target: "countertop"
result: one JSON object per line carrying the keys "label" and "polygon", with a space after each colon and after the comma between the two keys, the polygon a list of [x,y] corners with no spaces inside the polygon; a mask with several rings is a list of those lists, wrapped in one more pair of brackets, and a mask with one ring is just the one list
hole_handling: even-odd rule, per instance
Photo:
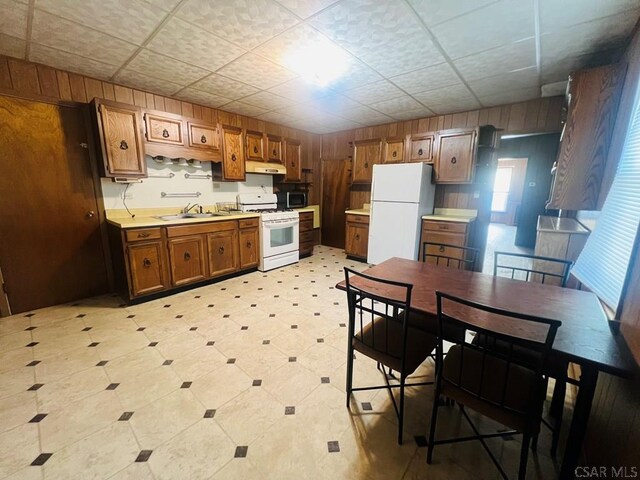
{"label": "countertop", "polygon": [[320,220],[320,206],[318,205],[308,205],[310,206],[294,209],[300,212],[312,212],[314,213],[313,222],[313,228],[316,229],[321,227]]}
{"label": "countertop", "polygon": [[469,223],[473,221],[477,218],[477,210],[458,209],[436,208],[433,214],[423,216],[422,219],[424,220]]}
{"label": "countertop", "polygon": [[583,234],[589,234],[590,230],[585,227],[579,222],[572,218],[544,216],[538,216],[537,231],[556,233]]}
{"label": "countertop", "polygon": [[346,214],[359,215],[369,216],[370,215],[370,211],[371,210],[362,208],[360,209],[354,209],[346,210],[345,212]]}
{"label": "countertop", "polygon": [[120,217],[110,218],[107,211],[107,222],[120,228],[124,229],[150,227],[156,227],[182,225],[188,224],[212,222],[253,218],[259,218],[259,214],[255,213],[243,213],[228,215],[215,216],[203,218],[190,218],[171,220],[167,221],[157,218],[156,215],[160,215],[175,214],[175,211],[168,213],[164,213],[140,215],[136,214],[135,218],[127,217]]}

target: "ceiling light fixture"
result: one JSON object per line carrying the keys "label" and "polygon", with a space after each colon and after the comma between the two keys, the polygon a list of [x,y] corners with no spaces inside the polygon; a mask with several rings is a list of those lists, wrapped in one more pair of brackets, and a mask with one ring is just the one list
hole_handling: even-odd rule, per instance
{"label": "ceiling light fixture", "polygon": [[339,47],[327,40],[311,45],[307,45],[303,47],[294,49],[286,55],[285,62],[286,66],[297,73],[308,82],[315,84],[321,87],[326,87],[339,78],[347,69],[349,65],[349,60],[347,54]]}

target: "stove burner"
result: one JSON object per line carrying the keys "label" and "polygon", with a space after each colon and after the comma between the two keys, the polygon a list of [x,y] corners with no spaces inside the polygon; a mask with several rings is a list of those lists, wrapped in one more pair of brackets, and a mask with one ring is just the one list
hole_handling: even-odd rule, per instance
{"label": "stove burner", "polygon": [[267,213],[286,212],[291,212],[294,210],[290,209],[249,209],[251,210],[246,210],[247,212],[256,213]]}

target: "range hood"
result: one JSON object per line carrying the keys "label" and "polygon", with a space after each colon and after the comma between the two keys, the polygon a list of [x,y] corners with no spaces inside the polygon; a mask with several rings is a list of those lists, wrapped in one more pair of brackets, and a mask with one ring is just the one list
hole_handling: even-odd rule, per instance
{"label": "range hood", "polygon": [[286,167],[280,164],[270,163],[266,163],[255,161],[249,161],[249,160],[245,162],[245,169],[246,173],[267,174],[273,175],[286,173]]}

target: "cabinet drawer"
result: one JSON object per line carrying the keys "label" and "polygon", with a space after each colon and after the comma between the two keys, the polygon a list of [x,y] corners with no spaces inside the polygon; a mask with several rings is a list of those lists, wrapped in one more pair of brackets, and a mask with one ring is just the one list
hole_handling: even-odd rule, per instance
{"label": "cabinet drawer", "polygon": [[125,237],[127,242],[141,241],[145,240],[160,239],[161,237],[161,228],[148,228],[150,229],[145,229],[125,230]]}
{"label": "cabinet drawer", "polygon": [[346,217],[346,222],[355,223],[369,224],[369,216],[367,215],[359,215],[347,214]]}
{"label": "cabinet drawer", "polygon": [[440,231],[456,233],[466,233],[467,229],[467,224],[465,223],[437,221],[423,221],[423,230],[436,231]]}
{"label": "cabinet drawer", "polygon": [[239,221],[239,228],[253,228],[258,227],[259,222],[259,218],[250,218],[252,219],[240,220]]}
{"label": "cabinet drawer", "polygon": [[299,214],[299,218],[300,222],[306,221],[308,220],[313,221],[314,212],[300,212]]}
{"label": "cabinet drawer", "polygon": [[309,254],[313,252],[314,242],[303,242],[305,243],[300,243],[299,247],[299,251],[300,255],[304,255]]}
{"label": "cabinet drawer", "polygon": [[305,221],[300,221],[299,228],[300,233],[308,231],[313,230],[313,221],[311,220],[303,220]]}
{"label": "cabinet drawer", "polygon": [[193,235],[216,232],[228,230],[233,230],[237,228],[237,221],[220,221],[218,222],[177,226],[171,227],[167,227],[167,236],[170,238],[188,235]]}
{"label": "cabinet drawer", "polygon": [[310,231],[300,231],[299,236],[299,241],[300,243],[309,242],[313,242],[315,236],[313,230],[308,230]]}

